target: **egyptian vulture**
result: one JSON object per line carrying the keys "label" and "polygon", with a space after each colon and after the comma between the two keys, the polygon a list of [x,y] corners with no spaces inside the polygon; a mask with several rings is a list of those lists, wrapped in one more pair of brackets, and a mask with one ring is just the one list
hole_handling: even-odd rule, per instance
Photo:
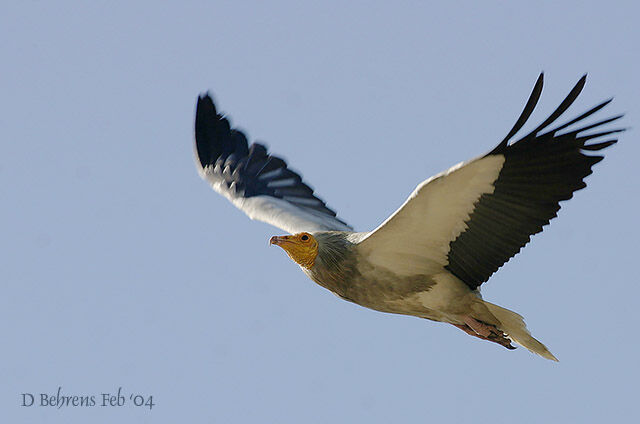
{"label": "egyptian vulture", "polygon": [[519,118],[503,140],[487,154],[457,165],[420,183],[401,207],[373,231],[356,232],[330,209],[282,158],[269,154],[264,144],[250,144],[242,132],[231,127],[227,118],[218,113],[208,93],[198,97],[195,121],[195,149],[200,175],[220,193],[251,218],[273,225],[291,234],[271,237],[270,243],[281,247],[312,280],[344,299],[377,311],[409,315],[452,324],[470,335],[513,349],[512,341],[547,359],[557,360],[543,344],[531,336],[521,315],[483,300],[478,289],[492,274],[518,252],[557,215],[561,201],[570,199],[574,192],[586,186],[583,180],[604,157],[587,153],[601,150],[617,142],[615,134],[624,129],[600,129],[604,125],[618,120],[622,114],[586,125],[585,120],[608,104],[610,99],[561,125],[548,129],[571,105],[585,86],[585,74],[554,112],[532,131],[514,142],[509,142],[530,117],[541,95],[544,77],[541,73]]}

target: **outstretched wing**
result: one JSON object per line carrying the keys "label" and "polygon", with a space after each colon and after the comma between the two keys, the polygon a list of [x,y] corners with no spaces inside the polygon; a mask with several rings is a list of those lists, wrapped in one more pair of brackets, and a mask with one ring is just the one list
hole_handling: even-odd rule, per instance
{"label": "outstretched wing", "polygon": [[[607,105],[611,100],[605,101],[572,120],[546,132],[542,132],[564,113],[585,86],[586,74],[577,84],[561,104],[546,120],[530,133],[510,145],[509,140],[522,128],[534,109],[542,91],[543,78],[541,74],[521,115],[512,129],[502,142],[487,155],[458,165],[421,183],[398,210],[358,245],[359,251],[375,263],[399,274],[437,273],[447,269],[472,289],[476,289],[530,241],[530,236],[541,231],[557,213],[560,208],[559,202],[571,198],[574,192],[586,186],[583,179],[592,172],[591,167],[604,158],[584,153],[603,149],[615,143],[617,139],[606,137],[623,130],[618,129],[586,133],[618,119],[621,115],[586,125],[584,120]],[[573,124],[579,124],[577,129],[568,130]],[[600,140],[594,144],[585,144],[594,139]]]}
{"label": "outstretched wing", "polygon": [[240,131],[231,128],[228,120],[217,112],[211,97],[206,94],[198,98],[195,123],[195,141],[198,167],[201,176],[211,184],[214,190],[226,197],[237,207],[246,213],[250,218],[266,222],[291,233],[305,231],[352,230],[347,224],[336,217],[336,213],[327,207],[323,201],[314,195],[313,190],[303,182],[299,174],[288,168],[286,162],[278,157],[268,154],[265,145],[254,143],[249,147],[245,135]]}

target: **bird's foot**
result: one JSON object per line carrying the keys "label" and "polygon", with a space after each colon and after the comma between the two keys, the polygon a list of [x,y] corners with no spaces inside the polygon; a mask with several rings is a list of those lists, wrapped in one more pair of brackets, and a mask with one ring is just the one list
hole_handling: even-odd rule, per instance
{"label": "bird's foot", "polygon": [[499,344],[504,347],[511,350],[516,348],[511,344],[511,340],[501,331],[494,326],[478,321],[471,317],[464,317],[464,325],[453,324],[457,327],[464,331],[468,334],[479,338]]}
{"label": "bird's foot", "polygon": [[516,347],[511,344],[511,340],[503,333],[498,330],[498,333],[493,333],[486,339],[488,340],[501,345],[502,346],[510,350],[516,349]]}

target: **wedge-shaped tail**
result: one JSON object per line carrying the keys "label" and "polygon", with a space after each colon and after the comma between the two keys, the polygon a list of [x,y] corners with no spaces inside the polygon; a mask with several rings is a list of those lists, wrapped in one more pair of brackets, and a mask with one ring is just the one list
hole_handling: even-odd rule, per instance
{"label": "wedge-shaped tail", "polygon": [[547,349],[547,347],[532,336],[526,327],[523,317],[514,312],[491,303],[484,301],[484,304],[490,312],[500,323],[497,327],[511,338],[515,343],[524,347],[530,351],[547,359],[558,361],[556,357]]}

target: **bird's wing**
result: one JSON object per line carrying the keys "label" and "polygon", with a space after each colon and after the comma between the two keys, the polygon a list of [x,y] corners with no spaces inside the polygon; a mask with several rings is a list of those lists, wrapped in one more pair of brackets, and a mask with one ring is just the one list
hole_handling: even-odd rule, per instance
{"label": "bird's wing", "polygon": [[314,195],[313,189],[304,183],[299,174],[288,168],[285,161],[267,153],[265,146],[257,143],[248,146],[247,139],[242,132],[231,128],[228,120],[217,112],[211,97],[207,94],[198,98],[195,123],[195,147],[200,175],[211,184],[215,191],[223,195],[251,218],[268,223],[291,233],[304,231],[351,230],[350,226],[336,217],[336,213],[327,207],[323,201]]}
{"label": "bird's wing", "polygon": [[[591,167],[604,157],[584,154],[588,151],[601,150],[615,143],[617,139],[608,137],[621,129],[584,133],[621,118],[621,115],[586,125],[582,121],[601,109],[612,100],[605,101],[572,120],[552,130],[542,132],[550,125],[574,102],[585,84],[586,74],[577,84],[556,110],[533,131],[510,145],[508,141],[519,131],[532,113],[542,90],[543,78],[541,74],[523,111],[513,128],[501,143],[485,156],[460,164],[421,183],[397,211],[359,243],[357,250],[376,264],[401,275],[442,272],[444,267],[474,290],[529,242],[530,236],[541,231],[561,208],[558,202],[572,198],[573,192],[586,186],[582,180],[592,172]],[[599,139],[597,143],[586,145],[592,139]],[[579,124],[577,129],[566,129],[575,124]]]}

